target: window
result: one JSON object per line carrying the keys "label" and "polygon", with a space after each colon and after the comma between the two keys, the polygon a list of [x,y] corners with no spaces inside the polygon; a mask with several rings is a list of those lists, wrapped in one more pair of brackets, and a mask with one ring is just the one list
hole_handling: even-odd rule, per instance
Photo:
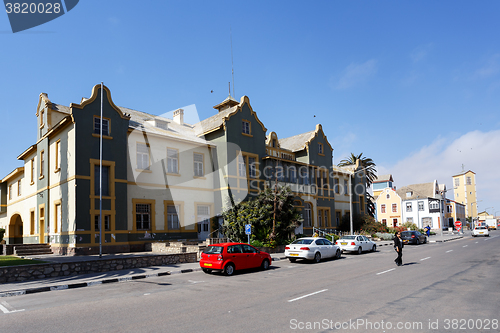
{"label": "window", "polygon": [[254,157],[248,157],[249,167],[249,176],[252,178],[257,178],[257,171],[256,158]]}
{"label": "window", "polygon": [[[104,166],[103,164],[102,169],[102,195],[105,196],[109,196],[110,194],[109,177],[109,166]],[[100,165],[94,165],[94,194],[97,196],[101,195],[100,194]]]}
{"label": "window", "polygon": [[386,213],[386,206],[387,205],[383,204],[381,206],[381,213]]}
{"label": "window", "polygon": [[329,227],[329,210],[325,210],[324,213],[324,217],[325,227]]}
{"label": "window", "polygon": [[336,212],[336,222],[337,226],[340,225],[341,216],[341,212]]}
{"label": "window", "polygon": [[204,205],[198,205],[197,208],[197,218],[198,224],[197,222],[198,229],[198,233],[204,232],[208,232],[209,230],[210,218],[210,206]]}
{"label": "window", "polygon": [[291,166],[289,167],[288,168],[288,174],[289,182],[292,183],[296,183],[297,181],[296,170],[295,166]]}
{"label": "window", "polygon": [[455,187],[458,187],[460,183],[459,180],[459,178],[456,178],[454,179]]}
{"label": "window", "polygon": [[392,204],[392,212],[397,212],[397,204]]}
{"label": "window", "polygon": [[245,120],[243,120],[242,123],[242,133],[245,134],[250,135],[251,133],[251,125],[249,121]]}
{"label": "window", "polygon": [[323,148],[323,144],[322,143],[318,143],[318,153],[320,154],[324,154]]}
{"label": "window", "polygon": [[30,234],[33,235],[35,231],[35,213],[34,209],[30,211]]}
{"label": "window", "polygon": [[303,166],[301,166],[300,169],[301,176],[303,184],[305,185],[309,185],[309,180],[310,182],[309,175],[309,171],[307,167]]}
{"label": "window", "polygon": [[60,171],[60,140],[57,140],[55,144],[55,168],[54,172],[56,172]]}
{"label": "window", "polygon": [[407,202],[406,205],[406,212],[412,212],[412,204],[411,202]]}
{"label": "window", "polygon": [[40,154],[40,178],[43,178],[44,174],[44,151],[41,151]]}
{"label": "window", "polygon": [[345,195],[349,195],[348,186],[348,181],[346,180],[344,180],[344,193]]}
{"label": "window", "polygon": [[276,147],[276,139],[273,139],[272,142],[272,147]]}
{"label": "window", "polygon": [[54,233],[58,233],[61,229],[61,225],[62,219],[61,217],[62,213],[61,208],[61,204],[60,202],[55,204],[55,210],[54,229]]}
{"label": "window", "polygon": [[176,230],[180,229],[179,216],[178,217],[179,206],[177,205],[168,205],[167,208],[167,217],[168,229],[171,230]]}
{"label": "window", "polygon": [[340,194],[339,178],[338,180],[338,178],[334,178],[334,190],[336,194]]}
{"label": "window", "polygon": [[[110,229],[110,222],[111,216],[109,215],[104,215],[104,222],[103,220],[104,225],[104,229],[105,231],[109,231]],[[95,232],[100,231],[100,223],[99,219],[100,215],[95,215],[95,223],[94,228],[95,226]]]}
{"label": "window", "polygon": [[466,177],[466,185],[472,185],[472,181],[470,176]]}
{"label": "window", "polygon": [[9,196],[9,200],[12,200],[12,185],[9,185],[8,190]]}
{"label": "window", "polygon": [[307,227],[311,227],[311,206],[309,203],[305,203],[303,211],[304,226]]}
{"label": "window", "polygon": [[238,157],[238,175],[241,177],[246,177],[246,171],[245,158],[242,156],[244,155],[239,154]]}
{"label": "window", "polygon": [[[109,120],[104,118],[103,117],[102,128],[102,132],[103,136],[108,136],[110,135],[109,126]],[[96,116],[94,116],[94,134],[100,135],[101,118]]]}
{"label": "window", "polygon": [[40,116],[40,128],[43,128],[44,126],[44,111],[42,108]]}
{"label": "window", "polygon": [[398,223],[398,219],[393,219],[393,226],[394,228],[397,227]]}
{"label": "window", "polygon": [[406,197],[408,198],[412,196],[412,192],[410,191],[408,192],[406,192]]}
{"label": "window", "polygon": [[408,223],[413,223],[413,217],[408,217],[407,220]]}
{"label": "window", "polygon": [[382,219],[382,223],[386,225],[387,225],[387,220],[386,219]]}
{"label": "window", "polygon": [[418,210],[420,211],[424,211],[424,202],[420,201],[419,203],[418,201]]}
{"label": "window", "polygon": [[323,227],[322,221],[323,217],[322,210],[318,210],[318,225],[320,228]]}
{"label": "window", "polygon": [[150,168],[150,159],[149,148],[147,144],[141,143],[137,143],[137,151],[136,155],[137,159],[137,169],[142,170],[149,170]]}
{"label": "window", "polygon": [[167,148],[167,172],[170,173],[174,174],[178,174],[179,166],[179,162],[178,151],[177,149]]}
{"label": "window", "polygon": [[30,179],[30,184],[32,185],[34,184],[35,170],[35,162],[33,157],[30,162],[31,163],[31,167],[30,170],[31,168]]}
{"label": "window", "polygon": [[22,193],[21,189],[22,185],[21,187],[21,180],[22,179],[18,180],[18,185],[17,183],[18,190],[17,192],[18,196],[21,196],[21,191]]}
{"label": "window", "polygon": [[452,213],[453,211],[453,207],[451,205],[447,205],[447,213]]}
{"label": "window", "polygon": [[194,163],[194,176],[197,177],[203,177],[204,175],[204,155],[199,153],[194,153],[193,157]]}
{"label": "window", "polygon": [[386,199],[390,199],[390,194],[387,194],[386,197]]}
{"label": "window", "polygon": [[139,230],[150,230],[151,228],[151,205],[149,204],[136,204],[136,229]]}

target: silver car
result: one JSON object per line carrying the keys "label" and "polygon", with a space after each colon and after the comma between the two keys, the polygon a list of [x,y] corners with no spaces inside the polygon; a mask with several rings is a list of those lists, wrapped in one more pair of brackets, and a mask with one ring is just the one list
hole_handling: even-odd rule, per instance
{"label": "silver car", "polygon": [[341,252],[340,247],[332,243],[327,238],[313,237],[305,237],[296,240],[285,247],[285,255],[292,263],[299,259],[313,260],[316,263],[321,261],[324,258],[335,258],[337,259],[341,257]]}
{"label": "silver car", "polygon": [[336,245],[340,246],[341,250],[344,251],[355,252],[359,254],[365,251],[369,251],[376,252],[376,244],[365,236],[361,235],[347,235],[342,237],[336,241]]}

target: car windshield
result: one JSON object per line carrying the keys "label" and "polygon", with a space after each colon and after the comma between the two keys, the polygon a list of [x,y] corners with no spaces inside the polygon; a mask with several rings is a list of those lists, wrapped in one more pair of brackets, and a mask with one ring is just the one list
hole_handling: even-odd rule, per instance
{"label": "car windshield", "polygon": [[340,239],[350,240],[354,240],[356,236],[345,236]]}
{"label": "car windshield", "polygon": [[476,229],[486,229],[486,227],[482,226],[478,226],[480,227],[476,227]]}
{"label": "car windshield", "polygon": [[299,239],[295,241],[291,244],[310,244],[314,241],[311,239]]}
{"label": "car windshield", "polygon": [[401,236],[409,236],[413,233],[410,231],[403,231],[401,234]]}
{"label": "car windshield", "polygon": [[203,253],[208,254],[222,254],[223,248],[222,246],[208,246],[203,252]]}

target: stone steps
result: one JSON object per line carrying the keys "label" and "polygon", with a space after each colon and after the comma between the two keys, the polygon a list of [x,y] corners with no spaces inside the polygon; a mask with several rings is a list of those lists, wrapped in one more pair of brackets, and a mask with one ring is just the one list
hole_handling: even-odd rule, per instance
{"label": "stone steps", "polygon": [[13,254],[17,256],[37,255],[48,254],[53,254],[53,253],[49,244],[19,244],[13,246]]}

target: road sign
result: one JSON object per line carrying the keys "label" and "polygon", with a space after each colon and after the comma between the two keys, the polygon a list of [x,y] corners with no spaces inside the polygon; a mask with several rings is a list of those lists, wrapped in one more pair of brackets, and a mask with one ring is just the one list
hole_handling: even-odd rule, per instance
{"label": "road sign", "polygon": [[462,222],[460,221],[455,221],[454,224],[457,231],[460,231],[462,227]]}
{"label": "road sign", "polygon": [[251,235],[251,224],[246,224],[245,227],[245,234],[250,235]]}

